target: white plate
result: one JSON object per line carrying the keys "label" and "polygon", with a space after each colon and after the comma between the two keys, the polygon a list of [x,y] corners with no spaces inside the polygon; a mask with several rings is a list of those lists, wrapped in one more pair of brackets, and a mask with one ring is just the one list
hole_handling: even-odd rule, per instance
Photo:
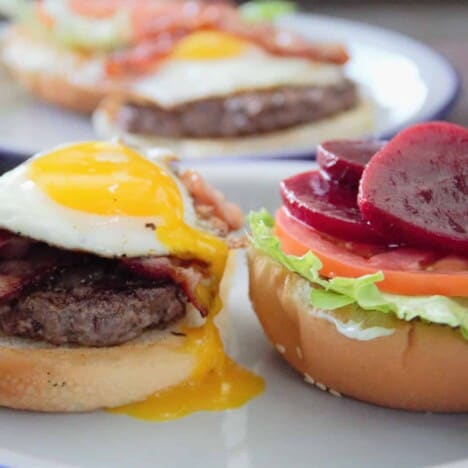
{"label": "white plate", "polygon": [[[356,81],[375,102],[377,110],[375,135],[379,137],[389,137],[399,129],[415,122],[443,118],[451,108],[460,89],[458,76],[446,59],[428,47],[400,34],[361,23],[329,17],[303,14],[284,18],[281,22],[284,26],[297,31],[312,39],[343,42],[348,46],[352,60],[347,66],[347,74]],[[27,96],[4,75],[0,79],[0,150],[11,155],[29,155],[37,151],[66,142],[93,138],[93,131],[88,119],[42,104]],[[279,152],[264,155],[274,157],[297,157],[312,156],[312,151],[307,156],[301,152]]]}
{"label": "white plate", "polygon": [[[123,416],[100,413],[73,415],[46,415],[0,410],[0,465],[20,468],[57,466],[61,464],[85,467],[114,467],[244,468],[361,467],[422,467],[457,461],[468,456],[467,434],[468,420],[467,415],[442,415],[409,413],[384,409],[343,398],[339,399],[305,383],[301,377],[283,363],[279,355],[267,342],[248,302],[245,265],[241,254],[228,306],[233,332],[231,353],[235,358],[263,376],[268,384],[265,393],[241,409],[222,413],[200,413],[167,423],[146,423]],[[200,167],[201,171],[227,194],[237,198],[246,211],[264,205],[272,210],[278,205],[277,184],[282,177],[310,168],[311,164],[295,162],[261,162],[257,165],[226,163],[216,166],[207,164]]]}

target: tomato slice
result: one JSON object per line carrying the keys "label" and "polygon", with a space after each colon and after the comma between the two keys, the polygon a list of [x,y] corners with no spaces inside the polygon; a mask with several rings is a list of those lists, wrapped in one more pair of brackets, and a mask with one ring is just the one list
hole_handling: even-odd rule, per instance
{"label": "tomato slice", "polygon": [[378,283],[379,289],[386,292],[404,295],[436,295],[468,297],[468,258],[451,256],[441,258],[441,255],[428,251],[400,247],[394,248],[389,247],[384,252],[381,246],[377,246],[340,241],[326,236],[294,219],[283,206],[276,214],[275,233],[279,238],[283,251],[288,254],[302,255],[311,250],[322,261],[323,267],[320,273],[326,277],[340,276],[353,278],[382,271],[385,277],[383,281]]}

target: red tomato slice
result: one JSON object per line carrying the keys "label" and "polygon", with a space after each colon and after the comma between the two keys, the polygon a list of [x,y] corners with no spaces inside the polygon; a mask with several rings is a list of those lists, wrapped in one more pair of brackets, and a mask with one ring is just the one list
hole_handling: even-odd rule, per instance
{"label": "red tomato slice", "polygon": [[383,281],[378,283],[379,289],[386,292],[404,295],[436,295],[468,297],[468,258],[460,257],[451,255],[443,258],[438,254],[428,251],[405,248],[389,248],[382,253],[382,247],[341,241],[328,237],[296,220],[290,216],[285,208],[281,208],[276,215],[275,233],[279,238],[283,251],[288,254],[302,255],[311,250],[322,261],[323,267],[320,273],[326,277],[340,276],[353,278],[382,271],[385,277]]}

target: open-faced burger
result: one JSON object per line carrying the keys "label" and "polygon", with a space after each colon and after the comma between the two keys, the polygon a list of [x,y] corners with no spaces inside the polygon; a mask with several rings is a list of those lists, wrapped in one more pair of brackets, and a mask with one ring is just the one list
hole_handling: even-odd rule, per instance
{"label": "open-faced burger", "polygon": [[133,144],[168,147],[186,157],[204,157],[212,155],[249,155],[290,149],[309,151],[323,138],[333,138],[339,135],[351,137],[364,134],[372,128],[372,114],[369,104],[362,100],[355,84],[345,76],[344,65],[348,59],[347,51],[340,45],[310,43],[304,38],[266,22],[251,23],[244,18],[236,7],[203,2],[173,2],[161,12],[159,21],[146,24],[146,39],[135,47],[116,52],[108,69],[112,76],[125,75],[129,70],[142,72],[130,82],[125,91],[111,95],[98,108],[94,116],[95,131],[104,138],[118,136]]}
{"label": "open-faced burger", "polygon": [[306,381],[337,396],[344,395],[383,406],[421,411],[468,412],[468,214],[468,129],[445,123],[427,123],[406,129],[389,142],[330,141],[320,145],[318,159],[320,168],[285,179],[281,184],[283,203],[274,218],[264,211],[250,214],[251,244],[248,256],[250,276],[250,298],[267,336],[289,363],[303,375]]}
{"label": "open-faced burger", "polygon": [[83,142],[56,148],[40,154],[0,177],[0,297],[0,406],[43,411],[82,411],[140,402],[138,406],[127,406],[123,411],[148,419],[166,419],[202,409],[221,409],[239,406],[262,389],[262,381],[227,358],[214,320],[221,308],[220,284],[228,257],[227,234],[242,224],[240,211],[194,172],[175,174],[164,160],[144,155],[118,143]]}

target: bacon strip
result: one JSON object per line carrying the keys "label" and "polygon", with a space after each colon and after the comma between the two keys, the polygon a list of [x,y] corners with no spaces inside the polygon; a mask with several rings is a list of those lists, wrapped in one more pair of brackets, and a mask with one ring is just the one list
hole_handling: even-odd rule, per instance
{"label": "bacon strip", "polygon": [[241,210],[237,205],[226,200],[223,194],[210,185],[198,172],[191,170],[186,170],[179,176],[181,181],[187,189],[194,200],[195,207],[202,211],[207,211],[202,207],[210,207],[214,216],[225,222],[230,230],[237,230],[241,228],[243,224],[243,216]]}
{"label": "bacon strip", "polygon": [[220,30],[250,41],[274,55],[289,57],[297,57],[329,63],[345,64],[349,57],[345,48],[339,44],[326,44],[312,43],[295,33],[281,29],[269,24],[252,24],[245,21],[239,14],[237,8],[225,3],[213,3],[197,0],[171,1],[143,3],[136,8],[126,5],[131,15],[134,34],[133,45],[126,49],[110,55],[107,70],[111,76],[126,73],[143,73],[154,67],[170,54],[177,42],[184,36],[200,30]]}
{"label": "bacon strip", "polygon": [[170,279],[181,287],[188,299],[201,314],[204,318],[208,314],[211,301],[213,300],[214,294],[206,304],[197,294],[197,289],[199,285],[203,285],[209,290],[213,291],[212,277],[207,270],[207,266],[192,260],[185,261],[174,257],[146,257],[135,259],[125,259],[121,261],[122,265],[137,275],[156,280],[165,279]]}
{"label": "bacon strip", "polygon": [[28,244],[28,254],[24,255],[27,250],[4,252],[2,248],[2,253],[6,253],[6,257],[2,254],[3,259],[0,260],[0,303],[10,299],[17,295],[25,288],[31,284],[42,279],[58,267],[66,262],[69,256],[57,249],[47,247],[43,245],[39,246],[32,246],[32,242],[20,237],[16,237],[17,241],[22,241],[23,245]]}
{"label": "bacon strip", "polygon": [[[80,260],[82,254],[60,250],[36,243],[27,239],[0,231],[0,304],[13,298],[19,294],[30,285],[45,278],[61,266],[67,265]],[[200,312],[202,316],[206,316],[215,293],[214,282],[206,264],[193,260],[185,260],[173,257],[148,257],[133,259],[124,259],[120,261],[121,265],[136,275],[155,280],[168,279],[181,287],[188,299]],[[17,242],[22,242],[23,246],[27,245],[27,249],[7,251],[7,243],[13,240]],[[202,286],[211,293],[208,299],[197,294],[198,286]]]}
{"label": "bacon strip", "polygon": [[110,54],[105,63],[105,70],[108,76],[114,77],[126,74],[138,75],[148,72],[158,63],[170,55],[175,45],[188,32],[184,30],[176,30],[163,33],[152,39],[146,39],[138,43],[130,49],[120,51]]}

